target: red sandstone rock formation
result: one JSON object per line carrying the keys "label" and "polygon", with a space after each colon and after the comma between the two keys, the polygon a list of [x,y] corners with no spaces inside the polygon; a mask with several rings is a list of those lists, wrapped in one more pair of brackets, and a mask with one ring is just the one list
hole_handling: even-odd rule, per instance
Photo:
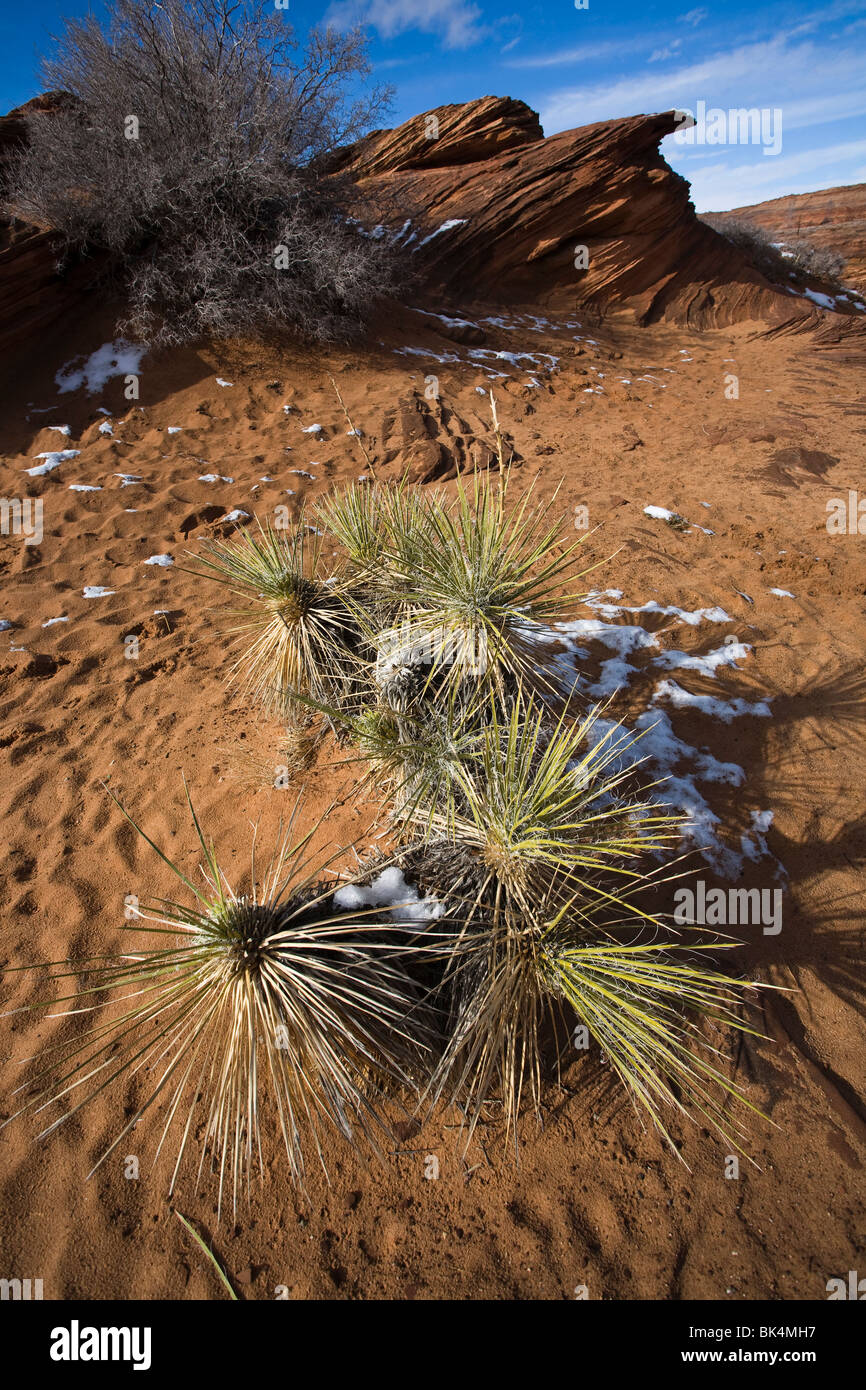
{"label": "red sandstone rock formation", "polygon": [[[742,253],[695,216],[687,182],[671,170],[659,153],[659,141],[676,127],[675,112],[606,121],[544,138],[537,116],[524,102],[487,96],[475,102],[438,108],[391,130],[375,132],[340,153],[331,167],[355,180],[366,205],[395,236],[417,273],[416,286],[456,301],[478,300],[605,313],[627,311],[644,324],[664,319],[702,329],[755,319],[780,332],[817,326],[829,317],[807,300],[772,287]],[[7,220],[0,234],[0,350],[50,321],[80,294],[87,267],[60,278],[55,274],[50,232]],[[64,94],[49,93],[0,120],[0,154],[24,134],[24,112],[36,109],[50,114]],[[589,265],[581,269],[581,247],[585,246]]]}
{"label": "red sandstone rock formation", "polygon": [[[437,108],[394,129],[373,134],[345,152],[337,167],[355,177],[367,198],[381,209],[383,223],[395,231],[410,217],[412,225],[398,240],[412,252],[423,279],[454,298],[485,299],[555,307],[587,305],[604,312],[626,307],[644,324],[664,318],[702,328],[755,318],[776,325],[817,321],[814,306],[772,287],[739,251],[696,218],[687,182],[669,168],[659,152],[659,141],[676,128],[675,112],[602,122],[544,138],[534,112],[519,101],[490,97],[469,104]],[[579,246],[588,248],[588,269],[579,268]]]}
{"label": "red sandstone rock formation", "polygon": [[[92,275],[92,269],[80,263],[61,276],[56,271],[57,253],[49,228],[40,228],[9,215],[0,217],[0,352],[10,350],[54,321],[59,315],[79,301]],[[44,114],[47,118],[72,98],[62,92],[46,92],[0,119],[0,173],[10,152],[26,135],[26,116],[33,113]]]}

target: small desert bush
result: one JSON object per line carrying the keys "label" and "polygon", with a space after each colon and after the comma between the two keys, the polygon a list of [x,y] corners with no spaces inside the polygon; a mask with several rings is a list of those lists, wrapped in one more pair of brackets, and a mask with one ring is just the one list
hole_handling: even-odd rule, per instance
{"label": "small desert bush", "polygon": [[847,264],[845,257],[831,249],[817,247],[806,240],[798,238],[784,243],[783,250],[789,254],[791,265],[798,271],[835,284],[840,284]]}
{"label": "small desert bush", "polygon": [[749,220],[727,215],[717,215],[702,219],[746,254],[766,277],[776,282],[788,283],[792,279],[814,277],[839,287],[846,263],[844,257],[828,249],[818,248],[802,238],[784,242]]}
{"label": "small desert bush", "polygon": [[332,901],[336,882],[323,882],[324,865],[309,856],[310,832],[293,839],[294,814],[261,876],[257,871],[254,843],[250,885],[240,893],[229,887],[212,843],[207,841],[189,801],[203,861],[200,886],[135,826],[187,890],[189,902],[155,901],[138,909],[143,926],[129,927],[130,935],[147,936],[156,944],[131,944],[122,952],[47,967],[46,984],[82,979],[77,992],[53,1001],[70,1003],[69,1015],[99,1015],[92,1029],[45,1048],[25,1087],[33,1093],[17,1113],[55,1114],[42,1137],[52,1133],[108,1088],[143,1078],[144,1099],[134,1098],[126,1112],[131,1116],[99,1159],[97,1169],[147,1113],[162,1103],[163,1125],[157,1157],[173,1133],[177,1141],[171,1191],[195,1135],[200,1177],[208,1150],[218,1177],[220,1207],[228,1185],[235,1210],[255,1165],[262,1166],[260,1122],[266,1095],[283,1140],[291,1180],[303,1181],[308,1146],[323,1163],[321,1130],[335,1131],[351,1142],[359,1132],[372,1140],[386,1129],[374,1102],[385,1090],[416,1085],[427,1025],[419,991],[406,969],[400,924],[376,920],[377,913],[336,910]]}
{"label": "small desert bush", "polygon": [[571,587],[581,576],[577,552],[581,540],[569,540],[564,519],[556,515],[556,499],[537,504],[528,488],[519,500],[512,500],[508,470],[495,476],[475,470],[468,482],[459,477],[454,498],[401,487],[353,490],[326,503],[321,512],[323,523],[338,538],[354,566],[366,575],[369,603],[357,613],[368,643],[377,653],[375,681],[386,702],[404,710],[420,699],[446,698],[459,686],[471,701],[481,689],[492,687],[502,699],[525,684],[544,683],[546,675],[532,629],[564,614],[580,595]]}
{"label": "small desert bush", "polygon": [[283,12],[264,0],[109,0],[105,26],[93,16],[66,21],[52,57],[42,64],[45,83],[72,95],[50,118],[35,115],[27,121],[27,142],[10,159],[5,192],[12,212],[55,230],[64,254],[103,251],[128,294],[128,316],[121,327],[144,341],[174,343],[205,336],[297,330],[313,339],[341,336],[361,325],[371,305],[390,283],[393,268],[385,241],[366,236],[360,220],[346,216],[357,191],[325,170],[330,154],[367,131],[387,106],[390,94],[378,88],[363,96],[360,81],[370,72],[360,31],[313,30],[300,48]]}
{"label": "small desert bush", "polygon": [[[595,738],[597,711],[575,724],[563,717],[552,723],[545,707],[528,701],[513,705],[504,721],[492,710],[475,747],[454,766],[455,791],[447,808],[442,798],[429,816],[420,805],[414,817],[426,834],[419,861],[428,883],[441,886],[455,929],[451,939],[440,943],[450,1018],[448,1038],[430,1088],[434,1096],[448,1095],[468,1113],[470,1134],[484,1106],[494,1095],[503,1102],[507,1131],[514,1136],[522,1099],[527,1095],[538,1110],[543,1076],[541,1033],[546,1022],[554,1034],[564,1000],[597,1037],[597,1020],[604,1016],[613,1038],[618,1025],[624,1034],[609,1055],[622,1080],[646,1103],[654,1121],[663,1128],[660,1100],[676,1102],[669,1081],[685,1086],[685,1065],[670,1036],[643,1039],[659,1070],[654,1103],[648,1103],[643,1067],[626,1034],[631,1023],[625,967],[636,947],[622,944],[623,931],[633,938],[644,928],[666,935],[663,924],[641,904],[640,893],[648,885],[647,857],[668,848],[680,836],[677,820],[628,787],[633,774],[623,770],[623,741],[611,731]],[[619,1000],[601,986],[582,997],[567,964],[573,957],[591,962],[614,943],[623,972]],[[659,980],[664,982],[668,950],[653,956]],[[609,1014],[602,1015],[602,996],[609,1001]],[[693,970],[696,991],[701,971]]]}
{"label": "small desert bush", "polygon": [[[597,708],[577,718],[536,633],[574,601],[578,542],[567,543],[552,503],[536,505],[528,491],[512,503],[508,470],[459,480],[454,497],[400,485],[352,485],[319,503],[313,529],[301,518],[293,539],[265,533],[211,546],[208,562],[218,578],[241,580],[261,631],[240,662],[258,696],[273,690],[324,717],[351,739],[368,772],[356,780],[356,793],[387,798],[392,833],[405,863],[445,907],[421,974],[439,1015],[447,1021],[426,1094],[455,1102],[467,1117],[470,1134],[490,1099],[502,1102],[506,1132],[514,1138],[523,1100],[538,1111],[546,1071],[545,1048],[570,1018],[586,1025],[639,1105],[665,1135],[668,1111],[695,1110],[728,1135],[723,1101],[734,1092],[707,1051],[695,1012],[744,1028],[736,1013],[750,988],[704,965],[705,942],[687,950],[646,904],[682,833],[679,821],[665,813],[651,787],[635,783],[635,748],[618,728],[600,730]],[[289,637],[285,601],[300,585],[329,640]],[[329,575],[301,562],[305,536],[321,528],[338,543],[343,557]],[[475,664],[463,659],[468,650],[485,658]]]}
{"label": "small desert bush", "polygon": [[[402,717],[438,702],[477,706],[491,688],[501,700],[528,684],[553,686],[534,630],[577,597],[563,590],[576,575],[578,541],[569,543],[551,505],[533,505],[528,492],[513,506],[507,499],[508,478],[494,480],[475,474],[469,486],[460,481],[455,500],[399,486],[352,486],[319,504],[310,523],[303,512],[290,528],[257,523],[226,541],[210,541],[196,558],[197,570],[226,586],[239,601],[233,631],[245,640],[231,674],[249,697],[285,719],[298,700],[326,716],[332,727],[346,725],[363,710],[388,709]],[[341,546],[341,556],[327,565],[323,542],[328,535]]]}
{"label": "small desert bush", "polygon": [[242,639],[242,650],[230,671],[230,679],[239,683],[242,694],[294,725],[302,712],[297,709],[298,697],[307,697],[336,714],[349,704],[365,669],[361,653],[363,642],[356,615],[363,604],[360,577],[351,569],[335,572],[325,564],[322,537],[301,518],[293,527],[256,524],[256,529],[240,528],[231,540],[207,542],[201,555],[194,556],[198,572],[227,587],[238,605],[233,611],[235,621],[231,631]]}

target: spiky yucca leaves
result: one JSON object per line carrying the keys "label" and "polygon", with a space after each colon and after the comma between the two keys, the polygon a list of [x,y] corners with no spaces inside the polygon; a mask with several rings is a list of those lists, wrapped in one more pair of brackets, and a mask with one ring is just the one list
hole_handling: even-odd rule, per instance
{"label": "spiky yucca leaves", "polygon": [[338,541],[345,553],[349,562],[355,569],[365,572],[376,568],[383,563],[388,537],[389,489],[378,483],[361,485],[354,482],[332,493],[319,503],[317,510],[319,521]]}
{"label": "spiky yucca leaves", "polygon": [[352,485],[330,495],[317,508],[320,523],[335,538],[344,553],[347,569],[357,582],[347,589],[346,599],[370,660],[361,674],[367,680],[358,702],[379,704],[384,694],[390,707],[403,711],[424,690],[427,674],[416,659],[417,653],[405,650],[405,623],[401,623],[402,612],[398,574],[413,566],[422,535],[429,529],[431,509],[442,503],[441,495],[408,489],[405,480],[397,484]]}
{"label": "spiky yucca leaves", "polygon": [[[558,1061],[574,1021],[584,1024],[639,1107],[677,1153],[665,1119],[670,1112],[692,1120],[703,1118],[731,1146],[740,1150],[744,1130],[735,1113],[727,1114],[728,1099],[744,1110],[760,1114],[722,1070],[718,1050],[710,1043],[697,1022],[700,1015],[737,1032],[759,1036],[737,1013],[760,986],[702,966],[696,952],[730,949],[735,943],[720,941],[687,946],[674,942],[610,942],[615,923],[609,920],[595,936],[579,926],[569,906],[541,899],[531,915],[508,913],[498,928],[458,938],[452,948],[454,1001],[449,1041],[434,1075],[431,1095],[448,1094],[466,1114],[469,1139],[486,1102],[496,1095],[503,1103],[507,1135],[516,1140],[516,1124],[525,1093],[538,1111],[543,1078],[542,1038],[545,1033]],[[573,1014],[570,1025],[563,1008]]]}
{"label": "spiky yucca leaves", "polygon": [[[632,754],[640,739],[624,740],[613,725],[601,738],[595,734],[600,715],[598,708],[576,723],[563,714],[552,726],[547,711],[527,695],[501,716],[496,699],[490,696],[472,753],[453,764],[456,789],[450,808],[433,807],[428,824],[462,868],[461,881],[470,893],[470,916],[492,907],[496,915],[531,912],[541,895],[578,900],[591,924],[596,903],[625,903],[629,883],[642,881],[644,871],[634,863],[680,839],[679,821],[645,798],[627,794],[635,764]],[[621,882],[622,890],[599,885],[602,872],[606,881]],[[628,900],[629,909],[641,919],[644,914]]]}
{"label": "spiky yucca leaves", "polygon": [[257,533],[245,529],[228,541],[211,541],[197,560],[209,577],[226,586],[242,601],[234,631],[247,639],[247,644],[232,668],[232,678],[239,680],[243,691],[270,711],[285,717],[297,695],[311,695],[318,701],[338,706],[350,699],[362,670],[358,625],[354,615],[359,583],[354,573],[324,573],[321,538],[302,520],[289,530],[257,523]]}
{"label": "spiky yucca leaves", "polygon": [[554,995],[570,1005],[579,1021],[585,1024],[637,1102],[668,1141],[675,1148],[663,1118],[668,1110],[692,1118],[698,1113],[729,1143],[738,1148],[743,1131],[734,1114],[726,1115],[724,1101],[729,1098],[755,1114],[759,1113],[712,1059],[718,1055],[689,1014],[711,1018],[727,1028],[758,1036],[738,1015],[747,993],[759,986],[732,978],[702,965],[697,952],[732,948],[733,942],[717,942],[688,947],[658,943],[645,944],[575,943],[571,933],[564,933],[557,925],[544,935],[541,945],[542,973]]}
{"label": "spiky yucca leaves", "polygon": [[345,554],[349,564],[380,584],[380,599],[395,602],[394,582],[399,568],[411,565],[417,548],[430,527],[430,518],[435,507],[443,505],[446,497],[442,492],[409,488],[405,480],[398,483],[351,484],[328,495],[317,507],[320,523],[337,539]]}
{"label": "spiky yucca leaves", "polygon": [[48,1135],[113,1083],[123,1086],[143,1074],[147,1093],[99,1161],[97,1169],[148,1111],[162,1101],[165,1115],[157,1156],[173,1131],[179,1141],[170,1187],[172,1191],[193,1135],[200,1150],[199,1179],[208,1147],[219,1176],[220,1208],[226,1183],[231,1185],[234,1208],[256,1162],[262,1170],[260,1115],[266,1093],[282,1134],[291,1179],[303,1180],[306,1144],[311,1143],[324,1167],[320,1130],[330,1127],[352,1142],[357,1131],[374,1140],[376,1128],[384,1128],[372,1100],[383,1085],[414,1085],[426,1027],[417,989],[403,966],[408,949],[398,924],[377,922],[371,913],[336,911],[332,904],[333,885],[321,887],[321,869],[306,854],[311,831],[294,844],[291,822],[260,879],[253,854],[250,891],[237,893],[226,882],[212,844],[206,842],[190,800],[190,808],[203,855],[203,887],[198,887],[135,825],[196,900],[193,906],[160,899],[139,911],[146,926],[128,929],[156,936],[156,946],[87,960],[83,963],[55,962],[49,980],[85,979],[77,993],[52,1002],[71,1004],[68,1014],[96,1013],[107,995],[109,1014],[85,1033],[48,1047],[27,1086],[37,1090],[18,1113],[59,1108],[63,1111],[42,1133]]}
{"label": "spiky yucca leaves", "polygon": [[357,785],[358,794],[382,793],[391,800],[391,820],[401,838],[417,838],[420,829],[428,832],[436,816],[450,820],[456,813],[462,770],[466,762],[478,757],[481,747],[484,707],[477,702],[465,708],[451,691],[439,702],[420,703],[398,711],[384,701],[369,707],[347,725],[362,757],[370,766],[369,772]]}
{"label": "spiky yucca leaves", "polygon": [[415,511],[402,531],[403,549],[393,546],[388,559],[391,582],[396,588],[400,606],[398,631],[371,635],[381,650],[383,639],[392,655],[397,641],[429,669],[430,685],[491,684],[503,695],[510,680],[512,696],[517,682],[538,679],[539,649],[531,640],[531,624],[559,617],[579,595],[568,587],[579,577],[576,552],[581,540],[566,544],[565,519],[552,517],[555,502],[532,504],[530,487],[516,504],[509,503],[509,473],[495,480],[476,471],[468,486],[458,477],[456,498],[450,503],[434,498]]}
{"label": "spiky yucca leaves", "polygon": [[[501,723],[494,709],[482,733],[478,755],[460,767],[453,811],[433,814],[431,832],[440,836],[421,855],[432,891],[445,896],[460,927],[440,949],[447,954],[446,983],[452,1004],[449,1038],[431,1084],[430,1096],[448,1095],[465,1109],[470,1136],[485,1102],[497,1093],[504,1106],[506,1133],[514,1138],[521,1100],[527,1091],[536,1110],[541,1098],[543,1030],[562,1036],[563,1004],[568,1003],[609,1054],[615,1069],[663,1130],[662,1102],[677,1104],[675,1086],[681,1089],[689,1105],[721,1123],[722,1109],[709,1095],[708,1084],[722,1076],[687,1046],[697,1035],[674,1001],[702,1008],[735,1023],[732,1007],[744,988],[723,976],[676,959],[677,947],[622,945],[623,930],[645,928],[668,935],[665,923],[643,905],[643,892],[663,870],[647,870],[645,856],[679,839],[679,823],[643,797],[629,796],[626,784],[634,754],[621,738],[596,737],[597,710],[579,724],[546,727],[546,715],[529,701]],[[601,980],[606,960],[610,979]]]}

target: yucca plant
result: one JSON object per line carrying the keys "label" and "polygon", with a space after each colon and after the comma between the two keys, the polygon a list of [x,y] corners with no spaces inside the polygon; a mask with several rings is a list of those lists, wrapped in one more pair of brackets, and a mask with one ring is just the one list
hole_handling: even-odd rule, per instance
{"label": "yucca plant", "polygon": [[438,488],[411,486],[404,480],[400,485],[388,489],[385,495],[385,520],[387,540],[387,565],[388,583],[393,588],[394,581],[412,570],[429,545],[435,518],[439,510],[448,505],[447,493]]}
{"label": "yucca plant", "polygon": [[[444,980],[451,1011],[448,1041],[434,1074],[429,1096],[448,1096],[465,1110],[470,1136],[486,1102],[496,1095],[503,1103],[507,1135],[514,1138],[522,1099],[528,1091],[534,1109],[541,1103],[543,1031],[561,1034],[564,1003],[569,1005],[610,1055],[614,1068],[661,1126],[661,1101],[676,1103],[676,1085],[705,1113],[721,1117],[705,1086],[722,1075],[686,1047],[695,1036],[691,1023],[676,1015],[674,997],[680,982],[680,1002],[711,1012],[714,1001],[733,1004],[744,988],[718,974],[676,962],[677,944],[648,948],[622,942],[623,932],[671,936],[667,924],[646,906],[646,892],[668,868],[647,869],[647,855],[669,848],[680,836],[680,824],[643,795],[628,794],[635,758],[613,729],[600,739],[594,733],[598,710],[574,726],[563,717],[549,728],[546,713],[530,700],[514,706],[503,722],[494,709],[482,732],[478,754],[460,766],[451,809],[434,812],[428,824],[432,840],[417,856],[429,886],[450,904],[454,935],[436,948],[446,957]],[[605,987],[600,978],[607,959],[612,978]]]}
{"label": "yucca plant", "polygon": [[317,513],[320,524],[328,530],[340,544],[350,564],[361,572],[376,570],[384,561],[388,540],[389,488],[377,483],[363,485],[353,482],[329,495],[318,504]]}
{"label": "yucca plant", "polygon": [[479,704],[464,706],[448,691],[441,702],[424,703],[399,711],[383,701],[368,706],[360,715],[346,723],[361,758],[369,764],[369,771],[357,784],[356,791],[360,796],[376,791],[391,800],[391,820],[400,837],[416,839],[420,826],[428,831],[436,817],[450,819],[456,814],[461,775],[465,762],[478,756],[481,747],[483,720]]}
{"label": "yucca plant", "polygon": [[400,604],[396,631],[369,635],[381,650],[383,641],[393,653],[396,637],[411,661],[428,666],[425,688],[437,690],[456,684],[492,685],[501,696],[514,694],[518,684],[544,680],[539,645],[532,640],[532,625],[560,616],[580,596],[570,587],[579,576],[576,553],[581,540],[566,544],[564,519],[553,517],[556,499],[533,505],[531,486],[514,505],[510,504],[508,471],[495,479],[476,471],[468,485],[458,477],[456,497],[451,504],[433,497],[404,517],[401,546],[392,543],[388,559],[389,579]]}
{"label": "yucca plant", "polygon": [[131,1116],[97,1163],[98,1168],[146,1113],[162,1102],[164,1119],[157,1157],[173,1132],[179,1141],[169,1190],[173,1189],[192,1137],[200,1148],[199,1178],[208,1148],[218,1175],[220,1209],[226,1183],[231,1185],[234,1208],[255,1164],[261,1165],[260,1115],[267,1095],[284,1141],[290,1178],[302,1182],[308,1144],[325,1165],[319,1136],[324,1125],[352,1141],[359,1132],[372,1140],[385,1126],[373,1101],[387,1088],[415,1086],[429,1022],[417,990],[404,965],[407,953],[418,955],[398,921],[377,921],[375,912],[335,910],[332,899],[335,883],[322,884],[322,868],[308,853],[312,830],[295,841],[292,831],[299,803],[262,876],[257,875],[254,839],[250,886],[240,893],[227,884],[212,843],[206,842],[190,799],[189,804],[203,858],[199,887],[123,812],[192,896],[190,905],[160,899],[138,910],[144,925],[127,929],[157,937],[155,946],[46,967],[49,981],[84,980],[76,993],[53,1001],[72,1005],[57,1016],[100,1013],[92,1029],[47,1047],[25,1088],[34,1092],[18,1113],[62,1111],[42,1133],[46,1137],[114,1083],[122,1088],[143,1075],[146,1095],[131,1102]]}
{"label": "yucca plant", "polygon": [[[680,839],[680,822],[644,795],[634,795],[635,748],[641,737],[623,740],[618,724],[598,738],[595,731],[602,712],[597,708],[575,723],[564,713],[553,723],[545,707],[526,695],[501,715],[491,694],[471,752],[452,763],[455,786],[449,807],[434,805],[420,814],[454,863],[461,863],[461,881],[469,891],[469,919],[492,906],[496,916],[529,911],[540,895],[556,894],[583,902],[590,922],[597,902],[626,901],[627,885],[644,877],[640,861]],[[621,892],[599,886],[601,872],[607,881],[622,881]],[[640,918],[640,908],[630,908]]]}
{"label": "yucca plant", "polygon": [[359,580],[352,571],[328,571],[323,561],[323,538],[302,519],[289,530],[257,523],[257,530],[243,529],[229,541],[210,541],[196,559],[201,572],[227,587],[243,604],[235,612],[236,622],[233,631],[247,640],[232,669],[231,678],[239,681],[243,692],[272,712],[286,718],[297,695],[308,695],[337,707],[349,700],[363,671],[361,639],[355,614]]}
{"label": "yucca plant", "polygon": [[706,1017],[729,1029],[759,1037],[739,1016],[747,993],[759,986],[729,977],[701,963],[700,953],[732,948],[735,943],[717,941],[689,946],[659,943],[612,944],[606,941],[581,943],[558,922],[541,939],[541,970],[552,995],[566,1003],[594,1037],[621,1080],[671,1146],[675,1147],[664,1118],[669,1111],[691,1119],[700,1114],[725,1140],[738,1148],[743,1131],[734,1113],[726,1114],[725,1101],[731,1099],[740,1107],[760,1114],[715,1062],[718,1054],[696,1022]]}
{"label": "yucca plant", "polygon": [[702,1118],[736,1149],[745,1133],[735,1114],[726,1113],[729,1099],[745,1110],[760,1114],[721,1068],[719,1054],[698,1025],[702,1016],[732,1030],[759,1036],[737,1013],[759,985],[733,978],[701,963],[697,952],[730,949],[735,943],[724,941],[686,945],[676,942],[610,941],[617,924],[608,917],[594,938],[569,903],[540,899],[530,914],[510,912],[495,929],[490,922],[452,944],[452,1016],[448,1042],[435,1072],[429,1094],[435,1099],[445,1093],[466,1115],[467,1144],[488,1100],[502,1100],[506,1132],[516,1145],[516,1127],[523,1097],[528,1094],[532,1109],[539,1110],[544,1074],[542,1055],[545,1035],[558,1065],[574,1024],[584,1024],[630,1095],[677,1153],[665,1119],[670,1112],[691,1120]]}

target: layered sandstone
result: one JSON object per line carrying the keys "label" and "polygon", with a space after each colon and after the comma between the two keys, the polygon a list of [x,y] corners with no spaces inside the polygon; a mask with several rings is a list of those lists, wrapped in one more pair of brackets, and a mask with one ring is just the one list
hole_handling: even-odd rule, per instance
{"label": "layered sandstone", "polygon": [[[377,235],[390,235],[412,269],[413,292],[438,293],[445,299],[580,310],[583,306],[603,315],[625,311],[642,324],[665,320],[700,329],[752,320],[782,332],[821,325],[828,316],[813,301],[768,283],[741,251],[696,217],[686,181],[669,168],[659,152],[660,141],[677,127],[674,111],[601,122],[544,138],[536,112],[512,98],[486,97],[474,102],[437,108],[394,129],[375,132],[340,153],[331,166],[334,173],[351,177],[359,191],[361,217],[378,221]],[[78,299],[92,275],[87,264],[59,276],[50,228],[34,228],[8,217],[0,228],[0,351],[45,326]],[[26,133],[25,117],[36,110],[49,118],[65,95],[51,92],[0,120],[0,160]],[[822,331],[841,331],[824,323]]]}

